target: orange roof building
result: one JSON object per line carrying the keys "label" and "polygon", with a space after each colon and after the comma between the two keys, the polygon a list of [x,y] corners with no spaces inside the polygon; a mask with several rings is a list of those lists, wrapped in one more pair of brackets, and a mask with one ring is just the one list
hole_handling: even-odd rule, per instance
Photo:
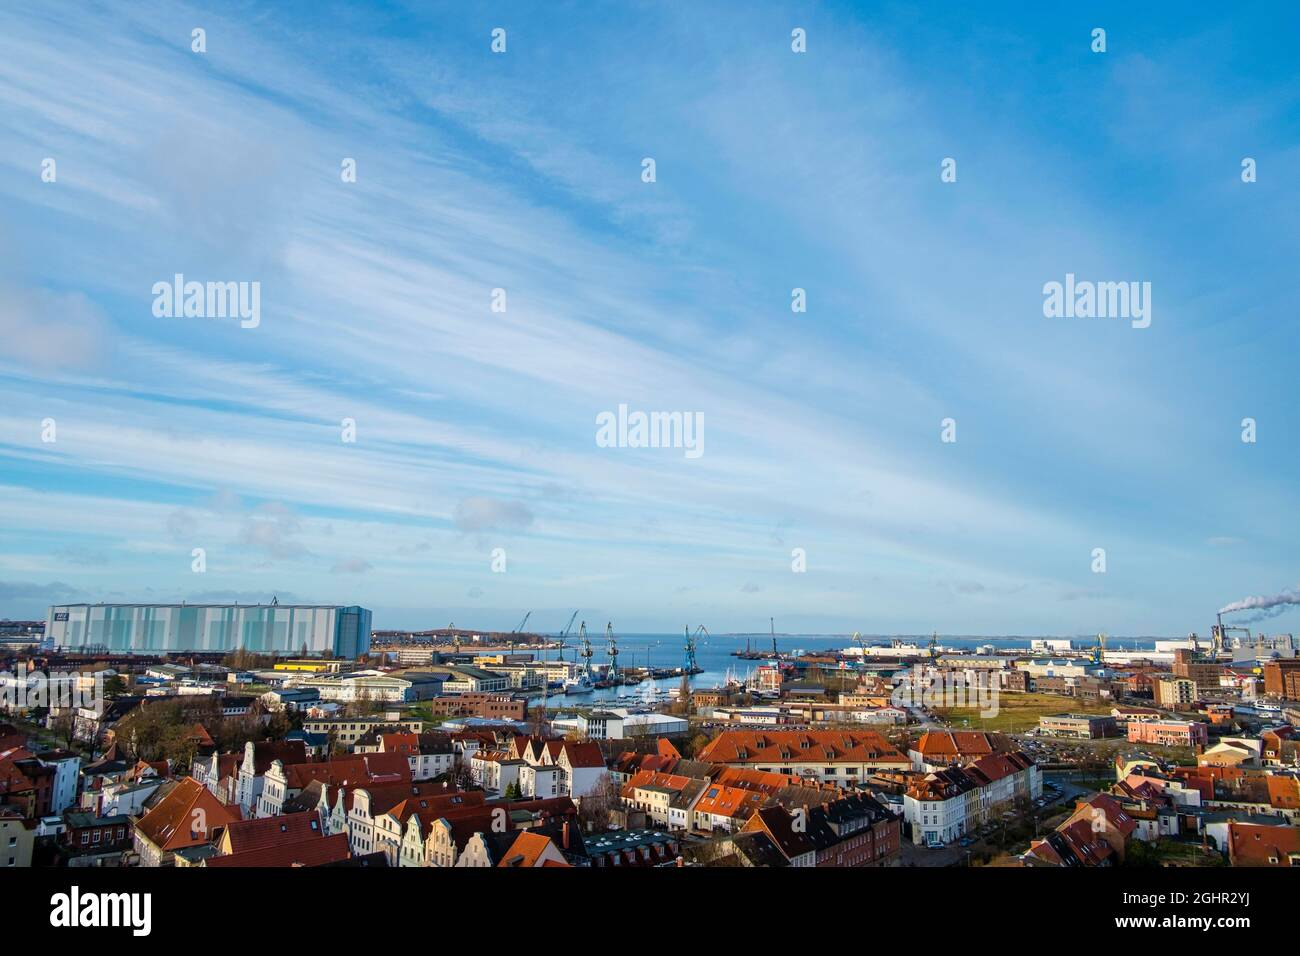
{"label": "orange roof building", "polygon": [[701,750],[696,760],[733,767],[752,768],[769,773],[813,777],[821,781],[844,785],[865,779],[879,769],[907,769],[912,762],[878,733],[869,731],[724,731]]}
{"label": "orange roof building", "polygon": [[923,734],[915,748],[909,751],[916,770],[936,769],[985,757],[995,753],[1000,753],[1017,750],[1015,742],[1005,735],[1000,733],[969,731],[930,731]]}
{"label": "orange roof building", "polygon": [[1228,826],[1227,846],[1229,859],[1233,866],[1268,867],[1300,867],[1300,828],[1289,826],[1271,826],[1230,822]]}
{"label": "orange roof building", "polygon": [[181,778],[169,793],[136,822],[134,834],[135,848],[144,866],[161,866],[178,850],[208,843],[215,831],[241,819],[240,808],[223,805],[211,792],[191,778]]}
{"label": "orange roof building", "polygon": [[563,855],[549,837],[525,830],[520,833],[503,856],[497,866],[504,867],[530,868],[548,865],[555,866],[569,866]]}
{"label": "orange roof building", "polygon": [[290,844],[271,845],[226,856],[211,857],[204,861],[203,866],[218,868],[244,867],[269,868],[308,867],[340,862],[351,858],[347,834],[338,833],[330,836],[298,841]]}

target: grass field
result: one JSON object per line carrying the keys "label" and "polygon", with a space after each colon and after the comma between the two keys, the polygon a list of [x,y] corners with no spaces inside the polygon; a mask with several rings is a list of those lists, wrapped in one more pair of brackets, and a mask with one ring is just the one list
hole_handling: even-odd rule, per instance
{"label": "grass field", "polygon": [[1086,701],[1054,695],[1031,693],[1001,693],[996,703],[997,715],[983,718],[978,708],[934,708],[933,713],[954,728],[1006,732],[1023,732],[1037,728],[1040,716],[1060,713],[1109,714],[1113,704],[1106,701]]}

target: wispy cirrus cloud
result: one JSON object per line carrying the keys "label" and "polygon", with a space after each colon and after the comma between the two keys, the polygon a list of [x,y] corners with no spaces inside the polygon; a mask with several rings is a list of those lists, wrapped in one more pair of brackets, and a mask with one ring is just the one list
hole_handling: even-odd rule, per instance
{"label": "wispy cirrus cloud", "polygon": [[[311,575],[336,570],[360,598],[399,607],[437,571],[446,601],[478,589],[484,531],[510,532],[514,568],[546,568],[581,605],[593,588],[649,618],[662,612],[653,592],[721,615],[749,613],[737,576],[798,615],[863,613],[856,583],[881,581],[870,603],[900,627],[928,602],[938,581],[948,584],[944,614],[964,632],[979,626],[1074,631],[1092,611],[1059,626],[1061,594],[1148,626],[1193,581],[1218,574],[1185,538],[1188,514],[1261,544],[1237,572],[1243,580],[1284,551],[1285,531],[1183,481],[1213,441],[1216,398],[1173,388],[1169,369],[1206,369],[1207,354],[1161,330],[1204,326],[1186,273],[1162,271],[1161,298],[1179,324],[1161,325],[1142,343],[1032,320],[1040,282],[1074,265],[1154,271],[1159,261],[1197,261],[1173,229],[1138,233],[1114,217],[1080,164],[1021,111],[989,111],[1006,51],[993,26],[983,75],[971,88],[921,56],[887,26],[822,12],[811,21],[818,54],[800,62],[762,39],[769,22],[739,30],[724,50],[706,38],[723,14],[706,8],[639,25],[639,43],[557,45],[485,69],[468,23],[455,23],[435,55],[419,39],[384,31],[385,18],[206,15],[210,52],[187,49],[192,12],[151,6],[119,15],[77,10],[76,29],[52,31],[59,8],[0,15],[0,187],[14,225],[55,257],[29,257],[15,275],[15,288],[45,291],[50,308],[26,309],[17,349],[0,357],[0,459],[15,493],[0,507],[16,555],[60,565],[45,548],[89,548],[110,558],[93,587],[122,589],[151,573],[180,588],[192,546],[207,546],[211,571],[237,590],[251,590],[270,561],[278,578],[313,594]],[[701,409],[710,452],[694,468],[677,459],[598,451],[591,440],[594,414],[628,401],[645,408]],[[154,320],[147,289],[177,271],[203,278],[258,278],[264,284],[265,324],[253,335],[211,321]],[[1176,54],[1156,66],[1123,63],[1101,81],[1131,105],[1153,90],[1161,102],[1187,106],[1170,79],[1186,72]],[[1111,566],[1152,591],[1148,604],[1096,589],[1086,568],[1094,538],[1128,559]],[[1264,511],[1285,514],[1293,492],[1283,482],[1215,452],[1235,482],[1249,483]],[[541,604],[540,580],[514,572],[491,579],[493,601]],[[956,189],[938,192],[935,157],[955,152],[963,165]],[[952,413],[961,430],[954,447],[937,442],[938,420]],[[809,548],[815,574],[791,576],[793,547]],[[639,159],[659,157],[660,182],[639,182]],[[58,184],[33,175],[43,155],[60,162]],[[789,312],[791,287],[808,287],[811,312]],[[1093,87],[1066,76],[1061,96],[1085,101]],[[57,443],[41,443],[36,422],[60,423]],[[489,290],[508,290],[505,314],[488,310]],[[338,163],[359,160],[356,184],[342,184]],[[1247,131],[1270,119],[1265,112],[1222,128]],[[1161,122],[1183,128],[1188,110],[1168,109]],[[357,442],[340,440],[341,421],[357,422]]]}

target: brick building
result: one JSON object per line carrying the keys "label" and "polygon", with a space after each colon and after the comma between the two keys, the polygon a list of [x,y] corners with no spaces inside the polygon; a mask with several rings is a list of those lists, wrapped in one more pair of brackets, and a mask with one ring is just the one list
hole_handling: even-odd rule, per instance
{"label": "brick building", "polygon": [[1129,722],[1127,738],[1130,742],[1187,747],[1204,746],[1208,744],[1208,727],[1205,723],[1193,721],[1158,721]]}
{"label": "brick building", "polygon": [[1184,648],[1175,650],[1172,671],[1175,676],[1192,680],[1196,685],[1198,693],[1215,690],[1220,686],[1220,679],[1225,670],[1220,663],[1197,658],[1192,650]]}
{"label": "brick building", "polygon": [[433,699],[430,703],[431,713],[456,717],[476,717],[506,720],[522,720],[526,718],[527,700],[514,698],[509,695],[476,692],[452,696],[441,696]]}
{"label": "brick building", "polygon": [[1300,657],[1270,661],[1264,665],[1264,690],[1266,695],[1293,700],[1300,700]]}

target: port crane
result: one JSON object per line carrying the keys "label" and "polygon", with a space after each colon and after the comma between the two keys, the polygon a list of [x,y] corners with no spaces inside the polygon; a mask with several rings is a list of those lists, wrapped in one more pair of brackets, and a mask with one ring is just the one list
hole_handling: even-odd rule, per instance
{"label": "port crane", "polygon": [[607,677],[611,684],[616,683],[619,678],[619,673],[618,658],[619,650],[612,629],[612,622],[607,622],[606,632],[607,644],[607,651],[610,661]]}
{"label": "port crane", "polygon": [[531,616],[531,610],[529,610],[514,630],[512,630],[511,634],[517,634],[521,632]]}
{"label": "port crane", "polygon": [[592,645],[587,633],[585,621],[582,621],[579,628],[579,638],[582,648],[578,655],[583,659],[582,670],[584,679],[589,683],[594,683],[596,679],[592,663],[594,653]]}
{"label": "port crane", "polygon": [[700,634],[708,637],[708,632],[704,625],[699,625],[693,637],[688,624],[686,630],[685,649],[684,673],[689,674],[697,673],[700,669],[697,664],[696,647]]}
{"label": "port crane", "polygon": [[928,644],[928,658],[931,664],[936,663],[938,656],[938,651],[937,632],[933,632]]}
{"label": "port crane", "polygon": [[1100,665],[1104,663],[1104,657],[1106,646],[1107,635],[1103,633],[1099,633],[1097,637],[1097,643],[1092,649],[1092,659],[1093,663]]}

